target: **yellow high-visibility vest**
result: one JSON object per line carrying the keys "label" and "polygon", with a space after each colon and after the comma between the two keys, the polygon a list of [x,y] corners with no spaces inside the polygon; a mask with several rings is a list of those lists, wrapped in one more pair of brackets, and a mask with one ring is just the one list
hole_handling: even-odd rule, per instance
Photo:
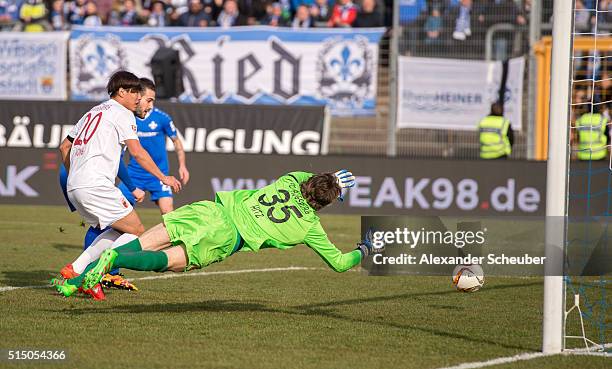
{"label": "yellow high-visibility vest", "polygon": [[606,149],[607,139],[605,133],[607,126],[607,119],[601,114],[584,113],[576,122],[575,126],[578,133],[578,151],[577,156],[579,160],[601,160],[607,157],[607,147]]}
{"label": "yellow high-visibility vest", "polygon": [[480,154],[480,159],[495,159],[504,156],[509,156],[511,153],[511,147],[508,136],[508,130],[510,126],[510,122],[502,117],[500,116],[488,116],[480,121],[479,126]]}

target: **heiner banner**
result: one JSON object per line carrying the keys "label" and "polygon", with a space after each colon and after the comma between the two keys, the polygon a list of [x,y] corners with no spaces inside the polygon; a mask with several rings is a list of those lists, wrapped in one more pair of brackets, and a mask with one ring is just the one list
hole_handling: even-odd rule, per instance
{"label": "heiner banner", "polygon": [[66,54],[68,32],[31,33],[17,32],[0,32],[0,99],[21,100],[31,100],[35,99],[48,100],[65,100],[67,96],[66,80],[67,62]]}
{"label": "heiner banner", "polygon": [[[298,107],[196,104],[182,104],[162,102],[156,105],[168,113],[182,136],[185,152],[198,152],[297,155],[318,155],[327,153],[327,145],[325,108],[321,106],[302,106]],[[6,101],[0,101],[0,153],[3,148],[57,148],[72,126],[97,102],[66,102],[61,104],[50,102],[36,102],[28,101],[17,104]]]}
{"label": "heiner banner", "polygon": [[[409,57],[399,56],[398,113],[397,128],[414,128],[476,130],[480,120],[489,114],[491,104],[498,99],[503,69],[501,62]],[[522,130],[522,100],[524,68],[524,57],[509,60],[505,94],[504,115],[511,122],[513,130]]]}
{"label": "heiner banner", "polygon": [[73,99],[88,100],[102,99],[109,76],[118,69],[127,69],[141,76],[152,77],[149,63],[154,53],[161,47],[170,47],[179,51],[183,67],[185,92],[179,97],[182,102],[289,105],[328,105],[334,115],[373,115],[375,107],[378,54],[378,42],[384,32],[383,28],[366,29],[296,30],[262,26],[258,27],[240,27],[229,29],[209,28],[205,29],[187,28],[92,28],[74,27],[70,41],[71,93]]}

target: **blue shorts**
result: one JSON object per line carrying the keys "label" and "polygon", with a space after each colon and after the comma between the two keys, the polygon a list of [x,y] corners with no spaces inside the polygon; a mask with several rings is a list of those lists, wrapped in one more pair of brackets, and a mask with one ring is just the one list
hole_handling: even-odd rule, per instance
{"label": "blue shorts", "polygon": [[[146,192],[149,192],[151,201],[156,201],[161,198],[166,197],[172,197],[172,191],[170,187],[164,184],[156,178],[154,176],[150,179],[144,179],[136,178],[132,177],[131,179],[134,186]],[[133,195],[128,189],[122,181],[118,187],[126,198],[130,203],[134,203],[135,200]]]}

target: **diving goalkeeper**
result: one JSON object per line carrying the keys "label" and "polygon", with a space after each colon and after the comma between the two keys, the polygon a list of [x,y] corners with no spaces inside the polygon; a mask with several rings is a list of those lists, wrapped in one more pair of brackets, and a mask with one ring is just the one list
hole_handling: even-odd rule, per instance
{"label": "diving goalkeeper", "polygon": [[358,244],[356,249],[344,254],[330,242],[315,213],[342,196],[342,189],[354,186],[354,176],[347,169],[333,173],[316,174],[304,172],[293,172],[283,176],[273,183],[258,190],[241,190],[216,193],[215,202],[207,201],[196,202],[163,215],[163,222],[148,230],[138,238],[125,243],[122,236],[115,241],[112,248],[105,251],[97,262],[91,263],[79,277],[53,283],[58,291],[67,297],[73,294],[82,284],[84,288],[97,284],[105,273],[115,267],[143,271],[164,272],[168,271],[179,272],[202,268],[222,260],[239,251],[257,251],[264,248],[288,249],[299,244],[304,244],[311,248],[335,271],[343,272],[360,263],[362,259],[373,251],[371,242],[365,241]]}

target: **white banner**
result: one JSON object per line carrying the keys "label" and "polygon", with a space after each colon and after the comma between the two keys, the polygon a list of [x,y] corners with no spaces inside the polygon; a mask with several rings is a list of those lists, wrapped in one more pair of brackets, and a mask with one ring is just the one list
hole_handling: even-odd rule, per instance
{"label": "white banner", "polygon": [[183,68],[185,92],[178,99],[183,102],[289,105],[329,105],[333,114],[341,115],[362,115],[375,113],[378,42],[384,32],[384,28],[366,29],[354,29],[296,30],[271,27],[250,27],[197,29],[191,28],[91,28],[75,27],[71,35],[70,46],[71,88],[72,98],[79,100],[102,99],[106,96],[105,86],[110,75],[118,69],[126,69],[138,75],[151,78],[150,59],[161,46],[178,49]]}
{"label": "white banner", "polygon": [[67,46],[68,32],[29,33],[19,32],[0,32],[0,99],[11,100],[64,100],[68,97],[66,84],[67,78]]}
{"label": "white banner", "polygon": [[[406,57],[399,56],[399,71],[397,128],[416,128],[470,130],[476,130],[480,120],[489,114],[491,104],[498,100],[503,69],[502,62],[494,62],[448,59]],[[522,130],[522,102],[524,67],[524,57],[509,60],[504,105],[504,116],[509,119],[514,130]]]}

